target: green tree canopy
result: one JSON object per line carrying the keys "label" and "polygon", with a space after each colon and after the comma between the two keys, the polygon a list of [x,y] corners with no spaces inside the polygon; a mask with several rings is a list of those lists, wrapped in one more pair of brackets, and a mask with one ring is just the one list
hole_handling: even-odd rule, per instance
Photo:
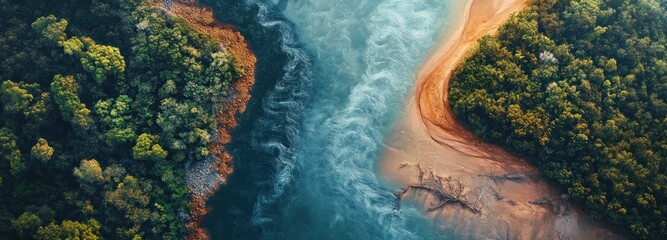
{"label": "green tree canopy", "polygon": [[95,192],[97,187],[106,180],[103,174],[102,169],[98,161],[94,159],[89,160],[82,160],[79,166],[74,169],[73,174],[79,182],[82,189],[88,193],[91,194]]}
{"label": "green tree canopy", "polygon": [[89,118],[90,110],[87,109],[85,104],[80,101],[77,93],[78,89],[78,85],[73,76],[66,76],[56,75],[51,84],[51,92],[61,112],[62,118],[80,128],[87,129],[89,126]]}
{"label": "green tree canopy", "polygon": [[453,73],[449,88],[449,99],[457,118],[482,138],[501,145],[533,161],[545,175],[563,186],[574,200],[589,207],[593,217],[605,220],[634,234],[633,238],[652,239],[667,239],[667,117],[667,36],[667,1],[622,0],[542,0],[532,2],[525,11],[511,18],[501,28],[497,37],[484,37],[479,41],[479,45]]}
{"label": "green tree canopy", "polygon": [[95,104],[94,111],[107,130],[105,134],[105,138],[108,145],[114,145],[134,142],[137,137],[135,130],[136,126],[132,122],[132,113],[130,110],[132,99],[126,95],[121,95],[115,99],[101,100]]}
{"label": "green tree canopy", "polygon": [[26,168],[25,164],[22,160],[20,150],[18,149],[16,136],[7,128],[0,128],[0,156],[2,156],[3,160],[9,162],[11,172],[14,174],[20,173],[22,171]]}
{"label": "green tree canopy", "polygon": [[101,226],[97,220],[93,219],[89,219],[89,220],[85,222],[81,222],[68,220],[63,221],[60,225],[53,222],[48,225],[44,227],[40,227],[37,232],[36,238],[42,240],[52,240],[56,239],[63,240],[73,240],[78,239],[95,240],[100,239],[99,233]]}
{"label": "green tree canopy", "polygon": [[35,159],[39,160],[43,162],[46,162],[51,159],[52,156],[54,152],[53,148],[49,146],[49,145],[47,140],[43,138],[39,138],[37,143],[31,148],[31,156]]}
{"label": "green tree canopy", "polygon": [[[107,239],[127,239],[137,237],[149,239],[184,239],[187,233],[183,218],[177,215],[188,211],[188,190],[184,183],[184,161],[188,155],[195,159],[207,155],[212,133],[216,131],[219,106],[226,99],[231,81],[239,77],[234,56],[211,37],[196,31],[175,15],[161,14],[145,0],[116,0],[110,1],[64,0],[49,5],[39,0],[0,0],[0,124],[0,238],[17,239],[35,237],[42,239],[89,238],[84,232],[91,232]],[[11,221],[26,222],[36,219],[25,212],[35,214],[44,226],[35,230],[33,225],[23,228],[14,228]],[[89,231],[92,224],[83,221],[90,218],[99,219],[102,225]]]}
{"label": "green tree canopy", "polygon": [[133,155],[134,159],[141,160],[161,161],[166,159],[168,153],[158,144],[158,136],[144,133],[137,138],[136,144],[133,148]]}
{"label": "green tree canopy", "polygon": [[86,49],[88,50],[81,55],[81,63],[86,71],[92,74],[94,79],[100,84],[104,82],[109,76],[119,75],[125,71],[125,61],[118,48],[104,45],[95,44]]}
{"label": "green tree canopy", "polygon": [[3,104],[3,111],[10,113],[16,113],[25,111],[34,98],[32,94],[29,93],[27,89],[23,88],[21,85],[10,80],[5,80],[2,84],[0,88],[1,93],[0,98]]}
{"label": "green tree canopy", "polygon": [[36,214],[29,212],[25,212],[16,219],[12,221],[12,226],[22,237],[27,238],[31,236],[36,233],[37,229],[41,226],[42,220]]}
{"label": "green tree canopy", "polygon": [[67,28],[68,22],[64,19],[58,19],[53,15],[49,15],[47,16],[38,18],[36,21],[31,24],[32,28],[39,33],[44,37],[51,41],[55,43],[61,44],[62,42],[66,40],[67,36],[65,32]]}
{"label": "green tree canopy", "polygon": [[129,175],[124,178],[123,182],[119,183],[114,190],[105,193],[105,202],[110,205],[115,207],[125,213],[125,217],[133,223],[138,225],[148,220],[150,216],[150,212],[147,208],[151,198],[145,192],[150,191],[151,187],[150,185]]}
{"label": "green tree canopy", "polygon": [[88,37],[74,37],[67,39],[66,31],[68,23],[64,18],[59,20],[53,15],[38,18],[32,25],[33,29],[49,40],[57,42],[59,46],[63,47],[65,53],[69,55],[73,55],[79,58],[84,70],[92,74],[94,80],[101,84],[110,76],[116,75],[118,76],[125,71],[125,61],[118,48],[116,47],[97,44],[94,40]]}

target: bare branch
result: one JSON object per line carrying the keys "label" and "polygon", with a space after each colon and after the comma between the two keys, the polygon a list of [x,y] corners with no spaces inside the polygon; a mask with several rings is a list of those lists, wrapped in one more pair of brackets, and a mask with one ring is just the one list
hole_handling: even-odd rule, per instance
{"label": "bare branch", "polygon": [[431,194],[438,202],[437,206],[434,204],[425,211],[430,212],[440,209],[449,204],[457,204],[464,209],[466,209],[476,214],[480,214],[480,210],[473,206],[465,199],[464,188],[462,183],[449,177],[436,176],[432,171],[424,171],[420,165],[414,165],[419,172],[419,184],[411,185],[404,188],[401,192],[395,193],[397,200],[395,206],[395,210],[400,210],[400,201],[410,190],[417,191],[423,191]]}

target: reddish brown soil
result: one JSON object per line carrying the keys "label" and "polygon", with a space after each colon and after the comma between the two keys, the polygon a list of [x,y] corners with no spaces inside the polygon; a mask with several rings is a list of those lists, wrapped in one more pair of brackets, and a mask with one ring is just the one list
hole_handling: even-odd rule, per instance
{"label": "reddish brown soil", "polygon": [[[218,118],[218,126],[216,138],[209,147],[211,152],[217,160],[213,167],[221,174],[222,178],[217,187],[224,182],[233,171],[232,157],[223,147],[231,141],[230,133],[238,124],[237,116],[246,110],[246,105],[251,98],[250,91],[255,81],[255,70],[256,58],[249,48],[245,39],[234,27],[221,24],[214,19],[212,9],[198,4],[196,0],[173,0],[174,5],[169,11],[186,21],[191,27],[216,39],[234,55],[244,74],[232,83],[232,96],[224,103],[220,107]],[[203,195],[193,195],[189,202],[191,219],[186,226],[189,232],[188,239],[208,239],[207,231],[200,225],[208,211],[205,204],[207,199],[214,194],[213,190]],[[162,7],[162,0],[151,0],[152,6]]]}

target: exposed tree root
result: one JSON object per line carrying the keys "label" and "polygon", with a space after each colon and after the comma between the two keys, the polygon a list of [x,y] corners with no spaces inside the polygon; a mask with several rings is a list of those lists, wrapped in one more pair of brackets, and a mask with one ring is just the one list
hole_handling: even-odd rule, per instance
{"label": "exposed tree root", "polygon": [[[424,191],[431,194],[433,196],[438,200],[438,204],[433,204],[425,211],[430,212],[435,211],[444,207],[449,204],[450,205],[457,204],[464,209],[466,209],[476,214],[480,214],[480,210],[466,200],[465,201],[464,187],[460,182],[450,177],[435,176],[432,171],[425,172],[420,165],[414,165],[419,172],[419,184],[411,185],[404,188],[401,192],[395,193],[396,197],[395,209],[400,211],[400,204],[401,200],[410,190],[417,191]],[[405,167],[410,166],[406,164],[400,167]]]}

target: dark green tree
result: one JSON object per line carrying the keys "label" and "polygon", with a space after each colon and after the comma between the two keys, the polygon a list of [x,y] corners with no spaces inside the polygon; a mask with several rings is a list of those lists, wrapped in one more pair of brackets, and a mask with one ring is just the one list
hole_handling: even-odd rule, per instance
{"label": "dark green tree", "polygon": [[24,238],[28,238],[36,233],[37,229],[41,226],[42,220],[36,214],[29,212],[25,212],[19,216],[16,220],[12,220],[12,225],[14,229],[18,232],[20,236]]}

